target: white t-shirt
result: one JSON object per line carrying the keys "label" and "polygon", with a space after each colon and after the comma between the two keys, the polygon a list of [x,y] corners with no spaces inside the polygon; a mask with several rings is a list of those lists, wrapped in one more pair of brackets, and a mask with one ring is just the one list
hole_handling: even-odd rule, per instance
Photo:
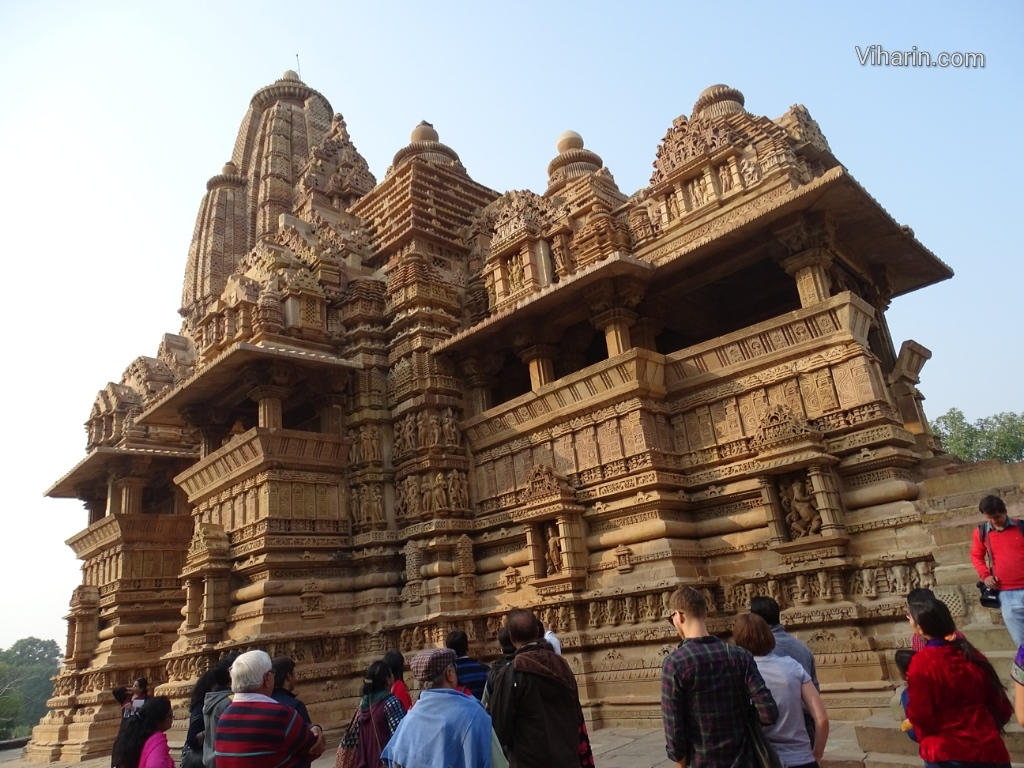
{"label": "white t-shirt", "polygon": [[772,653],[767,656],[754,656],[757,667],[778,706],[779,718],[773,726],[764,726],[765,735],[784,763],[791,766],[799,766],[814,762],[813,748],[808,735],[803,714],[801,688],[804,683],[812,680],[801,664],[792,658]]}
{"label": "white t-shirt", "polygon": [[550,643],[557,654],[561,656],[561,645],[555,634],[552,630],[548,629],[545,634],[543,639]]}

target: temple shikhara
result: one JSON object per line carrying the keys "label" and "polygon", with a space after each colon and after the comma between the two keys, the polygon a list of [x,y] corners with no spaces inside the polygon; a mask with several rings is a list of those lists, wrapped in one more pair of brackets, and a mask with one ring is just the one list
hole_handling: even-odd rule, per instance
{"label": "temple shikhara", "polygon": [[317,722],[339,729],[348,721],[366,665],[394,646],[409,657],[464,628],[477,658],[497,657],[496,634],[509,607],[530,607],[557,632],[592,725],[660,726],[660,661],[679,641],[666,619],[666,597],[681,584],[699,587],[712,606],[711,631],[726,632],[754,595],[772,596],[784,607],[783,623],[815,650],[824,699],[834,717],[853,720],[886,711],[897,680],[892,651],[910,644],[904,595],[915,586],[932,587],[965,627],[1010,649],[997,613],[979,607],[967,551],[980,495],[997,491],[1013,504],[1022,497],[1022,466],[958,465],[930,434],[917,384],[930,352],[915,341],[894,342],[885,320],[890,301],[953,276],[951,270],[900,224],[842,167],[807,109],[796,105],[775,119],[750,114],[736,88],[712,85],[650,145],[654,169],[646,188],[623,192],[597,152],[571,131],[560,136],[544,190],[499,192],[476,181],[430,123],[420,123],[379,181],[327,99],[289,72],[253,95],[227,164],[206,183],[185,268],[179,333],[168,333],[101,390],[88,417],[86,455],[47,494],[85,502],[84,528],[67,542],[82,562],[82,583],[71,594],[65,663],[27,753],[33,760],[79,760],[109,754],[121,713],[109,690],[143,675],[183,713],[196,678],[229,650],[262,649],[296,659],[300,694]]}

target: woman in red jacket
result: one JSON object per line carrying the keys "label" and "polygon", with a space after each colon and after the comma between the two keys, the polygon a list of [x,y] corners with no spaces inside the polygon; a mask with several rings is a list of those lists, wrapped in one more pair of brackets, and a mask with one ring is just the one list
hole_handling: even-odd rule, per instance
{"label": "woman in red jacket", "polygon": [[920,754],[927,768],[955,768],[963,764],[974,767],[1009,768],[1009,754],[999,733],[1013,714],[1013,708],[991,663],[965,639],[955,637],[955,625],[946,605],[934,597],[911,603],[909,620],[913,630],[925,639],[925,648],[914,656],[908,671],[908,699],[906,714],[916,731],[920,744]]}

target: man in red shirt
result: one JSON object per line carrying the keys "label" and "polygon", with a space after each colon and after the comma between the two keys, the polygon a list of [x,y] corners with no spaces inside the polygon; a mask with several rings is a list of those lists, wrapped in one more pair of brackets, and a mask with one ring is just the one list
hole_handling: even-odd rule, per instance
{"label": "man in red shirt", "polygon": [[972,562],[979,576],[988,587],[1000,590],[1000,601],[1003,620],[1016,647],[1024,646],[1024,532],[1020,520],[1009,517],[1003,500],[997,496],[989,495],[980,500],[979,509],[987,521],[974,531],[971,553]]}

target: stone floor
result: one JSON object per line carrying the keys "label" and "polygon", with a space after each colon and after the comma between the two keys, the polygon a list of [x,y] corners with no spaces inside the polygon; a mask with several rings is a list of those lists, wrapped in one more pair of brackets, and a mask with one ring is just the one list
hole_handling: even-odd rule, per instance
{"label": "stone floor", "polygon": [[[662,768],[670,765],[665,756],[664,734],[661,730],[644,730],[621,728],[607,728],[594,731],[591,735],[592,747],[597,768]],[[847,723],[835,723],[833,729],[823,768],[860,768],[865,765],[863,752],[857,750],[853,724]],[[21,758],[21,750],[0,751],[0,763],[5,768],[38,768],[38,764],[29,762]],[[76,765],[80,768],[109,768],[108,759],[97,759],[78,764],[64,763],[50,764],[56,767]],[[328,750],[326,754],[314,763],[314,768],[334,768],[334,750]],[[902,768],[902,763],[869,763],[873,765]],[[834,754],[837,760],[830,759]]]}
{"label": "stone floor", "polygon": [[[594,731],[591,738],[597,768],[664,768],[673,765],[666,760],[663,734],[661,730],[643,730],[623,728],[607,728]],[[821,768],[921,768],[921,759],[905,754],[865,753],[858,746],[854,722],[833,722],[827,749]],[[0,751],[0,764],[4,768],[38,768],[39,764],[22,759],[20,749]],[[74,766],[81,768],[109,768],[109,759],[101,758],[77,764],[67,763],[53,763],[53,767]],[[314,768],[334,768],[334,749],[330,750],[313,764]],[[1024,768],[1024,763],[1013,763],[1014,768]],[[1009,729],[1019,733],[1020,728],[1015,724]]]}

